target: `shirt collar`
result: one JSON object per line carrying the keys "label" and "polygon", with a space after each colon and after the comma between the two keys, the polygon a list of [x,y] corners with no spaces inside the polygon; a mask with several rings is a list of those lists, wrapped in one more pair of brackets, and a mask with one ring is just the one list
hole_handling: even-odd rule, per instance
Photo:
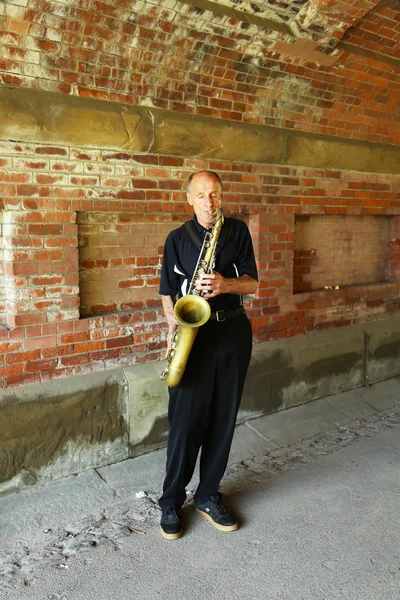
{"label": "shirt collar", "polygon": [[194,212],[193,216],[193,220],[196,230],[201,234],[207,231],[202,225],[198,222],[196,214]]}

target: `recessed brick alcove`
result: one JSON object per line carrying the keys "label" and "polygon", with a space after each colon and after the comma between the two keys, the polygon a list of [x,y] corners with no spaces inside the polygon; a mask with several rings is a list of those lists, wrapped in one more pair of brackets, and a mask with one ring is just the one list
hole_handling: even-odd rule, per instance
{"label": "recessed brick alcove", "polygon": [[80,313],[81,317],[85,316],[145,308],[152,301],[159,304],[158,295],[159,273],[163,245],[166,235],[175,225],[157,223],[157,219],[153,219],[137,213],[78,212],[77,216],[79,249],[79,267]]}
{"label": "recessed brick alcove", "polygon": [[362,215],[302,215],[295,218],[293,292],[297,293],[341,287],[389,281],[390,235],[390,217]]}

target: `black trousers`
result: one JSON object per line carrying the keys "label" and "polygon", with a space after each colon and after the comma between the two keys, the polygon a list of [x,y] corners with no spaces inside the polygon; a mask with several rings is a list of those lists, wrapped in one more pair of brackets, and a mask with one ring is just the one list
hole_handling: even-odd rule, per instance
{"label": "black trousers", "polygon": [[169,403],[168,416],[170,428],[168,440],[166,474],[163,487],[163,493],[159,501],[161,507],[173,506],[180,507],[186,499],[185,489],[192,477],[198,454],[201,447],[200,470],[200,482],[195,494],[195,500],[202,501],[218,493],[219,485],[226,468],[245,379],[251,356],[252,342],[251,324],[245,314],[223,322],[211,321],[200,327],[183,376],[180,385],[169,389]]}

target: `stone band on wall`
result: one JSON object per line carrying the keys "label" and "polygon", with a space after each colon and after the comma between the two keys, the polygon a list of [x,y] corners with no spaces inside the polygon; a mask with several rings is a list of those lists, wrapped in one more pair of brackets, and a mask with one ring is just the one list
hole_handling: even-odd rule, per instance
{"label": "stone band on wall", "polygon": [[26,89],[0,87],[0,139],[27,142],[60,144],[125,150],[130,152],[163,154],[184,157],[320,168],[355,170],[376,173],[400,174],[400,147],[373,143],[338,137],[317,135],[276,127],[234,122],[202,116],[183,114],[145,106],[134,107],[97,100]]}

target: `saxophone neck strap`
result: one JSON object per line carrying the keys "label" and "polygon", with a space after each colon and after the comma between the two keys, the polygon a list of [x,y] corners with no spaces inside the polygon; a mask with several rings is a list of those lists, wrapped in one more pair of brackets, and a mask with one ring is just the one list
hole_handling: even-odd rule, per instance
{"label": "saxophone neck strap", "polygon": [[[230,220],[226,220],[222,228],[217,244],[217,254],[223,246],[230,238],[233,232],[233,226],[234,224],[232,219],[228,219]],[[192,220],[190,220],[184,223],[185,229],[191,240],[199,250],[201,250],[203,242]]]}

